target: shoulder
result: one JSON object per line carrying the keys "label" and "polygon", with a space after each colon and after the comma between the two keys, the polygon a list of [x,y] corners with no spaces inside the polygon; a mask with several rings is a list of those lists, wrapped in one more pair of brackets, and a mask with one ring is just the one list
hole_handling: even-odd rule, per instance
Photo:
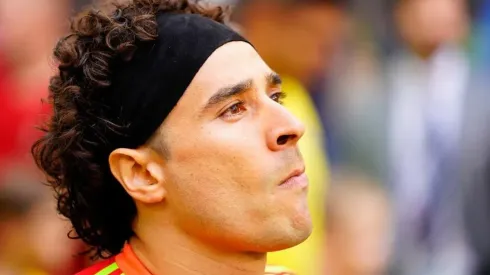
{"label": "shoulder", "polygon": [[121,274],[120,270],[115,261],[115,257],[111,257],[111,258],[104,260],[93,265],[75,274],[76,275],[97,275],[101,274],[108,275],[117,275]]}
{"label": "shoulder", "polygon": [[295,273],[288,269],[280,266],[275,266],[267,265],[265,271],[265,275],[295,275]]}

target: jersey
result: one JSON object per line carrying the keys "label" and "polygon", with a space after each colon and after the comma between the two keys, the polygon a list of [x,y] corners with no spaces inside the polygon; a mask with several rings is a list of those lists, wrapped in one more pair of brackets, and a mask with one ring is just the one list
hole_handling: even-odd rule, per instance
{"label": "jersey", "polygon": [[[123,249],[121,253],[113,257],[98,263],[76,274],[77,275],[152,275],[144,266],[139,260],[132,249],[129,244],[126,244]],[[285,268],[274,266],[267,266],[264,275],[293,275],[295,274]]]}

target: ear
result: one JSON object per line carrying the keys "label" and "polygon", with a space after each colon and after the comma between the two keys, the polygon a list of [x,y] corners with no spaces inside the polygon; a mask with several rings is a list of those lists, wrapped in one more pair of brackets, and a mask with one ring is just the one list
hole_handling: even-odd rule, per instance
{"label": "ear", "polygon": [[154,152],[148,148],[128,149],[120,148],[113,151],[109,157],[109,164],[112,173],[129,195],[134,199],[143,203],[149,204],[163,201],[166,195],[165,184],[165,179],[163,169],[163,160]]}

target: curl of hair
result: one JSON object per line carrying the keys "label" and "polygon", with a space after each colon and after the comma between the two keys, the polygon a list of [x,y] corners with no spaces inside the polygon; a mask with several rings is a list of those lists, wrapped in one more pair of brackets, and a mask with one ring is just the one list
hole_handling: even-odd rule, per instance
{"label": "curl of hair", "polygon": [[91,253],[94,258],[106,258],[120,252],[124,244],[133,234],[132,223],[136,214],[136,208],[134,202],[112,175],[108,163],[108,156],[113,149],[107,142],[107,135],[118,136],[124,126],[108,119],[107,110],[101,100],[111,85],[111,65],[116,60],[129,61],[139,44],[155,40],[157,33],[156,12],[163,11],[200,14],[222,23],[226,20],[226,10],[218,6],[213,7],[204,5],[198,1],[178,0],[134,0],[124,3],[113,3],[106,8],[86,10],[73,19],[70,33],[59,40],[53,52],[59,71],[50,81],[48,102],[52,105],[52,116],[41,129],[45,133],[32,147],[32,153],[38,167],[46,174],[47,182],[54,190],[56,194],[58,211],[70,220],[73,226],[69,237],[83,240],[89,247],[87,253]]}

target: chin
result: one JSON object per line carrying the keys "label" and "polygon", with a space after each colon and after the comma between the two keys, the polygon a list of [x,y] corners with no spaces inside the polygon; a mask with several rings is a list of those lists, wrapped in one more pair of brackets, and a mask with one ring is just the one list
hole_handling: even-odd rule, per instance
{"label": "chin", "polygon": [[290,221],[290,230],[291,239],[294,240],[293,246],[297,245],[305,241],[311,235],[313,228],[312,219],[308,207],[306,200],[300,204],[299,210],[298,208],[296,214]]}
{"label": "chin", "polygon": [[288,249],[296,246],[301,244],[302,243],[307,240],[311,233],[311,230],[310,230],[294,236],[292,236],[283,242],[277,243],[273,246],[269,247],[266,252],[274,252]]}
{"label": "chin", "polygon": [[268,246],[264,247],[263,252],[273,252],[288,249],[296,246],[302,243],[308,239],[312,232],[312,226],[311,219],[308,217],[300,222],[296,220],[294,223],[281,226],[280,227],[276,226],[274,235],[272,234],[268,241]]}
{"label": "chin", "polygon": [[293,230],[294,232],[291,237],[291,241],[288,248],[298,245],[302,243],[308,239],[312,232],[313,227],[311,221],[312,220],[308,218],[308,220],[303,223],[299,226],[295,226]]}

